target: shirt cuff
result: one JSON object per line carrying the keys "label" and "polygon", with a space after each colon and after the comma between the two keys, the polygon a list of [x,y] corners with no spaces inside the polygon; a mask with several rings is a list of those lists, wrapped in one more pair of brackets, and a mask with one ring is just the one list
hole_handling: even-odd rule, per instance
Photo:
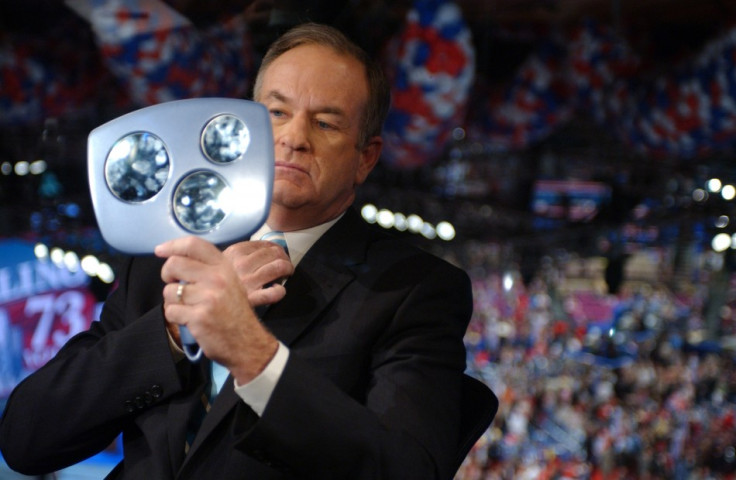
{"label": "shirt cuff", "polygon": [[242,400],[252,408],[258,416],[262,416],[273,392],[283,372],[289,357],[289,349],[282,343],[278,341],[278,347],[274,356],[263,371],[259,375],[249,382],[243,385],[234,382],[235,392],[240,396]]}
{"label": "shirt cuff", "polygon": [[167,333],[169,344],[170,349],[175,363],[180,361],[186,358],[186,355],[182,348],[178,345],[171,334],[167,328]]}

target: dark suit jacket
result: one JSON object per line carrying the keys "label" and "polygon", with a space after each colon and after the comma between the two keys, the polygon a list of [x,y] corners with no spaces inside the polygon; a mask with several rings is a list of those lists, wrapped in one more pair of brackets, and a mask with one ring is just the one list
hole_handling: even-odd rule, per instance
{"label": "dark suit jacket", "polygon": [[160,269],[162,261],[151,257],[132,258],[121,272],[120,285],[106,303],[99,322],[67,343],[54,359],[24,381],[13,391],[0,425],[0,448],[9,466],[30,475],[53,471],[78,462],[106,447],[122,432],[125,458],[109,478],[144,479],[228,479],[341,478],[411,479],[452,478],[450,467],[458,435],[461,375],[465,367],[463,336],[473,308],[468,275],[449,264],[366,225],[352,209],[311,248],[288,281],[286,298],[269,308],[262,321],[291,351],[290,357],[261,419],[236,395],[230,378],[205,419],[190,452],[184,456],[186,425],[204,388],[207,360],[198,364],[173,360],[162,314]]}

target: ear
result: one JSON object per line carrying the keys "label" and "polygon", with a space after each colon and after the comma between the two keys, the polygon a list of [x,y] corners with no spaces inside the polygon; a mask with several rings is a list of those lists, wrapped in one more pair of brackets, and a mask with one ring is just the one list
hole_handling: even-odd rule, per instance
{"label": "ear", "polygon": [[377,163],[382,149],[383,141],[380,136],[374,136],[369,141],[367,145],[360,153],[358,168],[356,170],[354,182],[356,186],[362,184]]}

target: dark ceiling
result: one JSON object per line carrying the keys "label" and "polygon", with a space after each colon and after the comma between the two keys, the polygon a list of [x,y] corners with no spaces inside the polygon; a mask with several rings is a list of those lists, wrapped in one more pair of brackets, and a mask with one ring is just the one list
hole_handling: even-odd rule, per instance
{"label": "dark ceiling", "polygon": [[[411,171],[379,167],[363,190],[360,201],[436,219],[451,219],[458,231],[458,240],[490,240],[515,243],[523,248],[555,247],[593,249],[598,234],[617,235],[623,223],[631,222],[634,207],[653,198],[660,205],[652,209],[645,221],[665,229],[674,225],[678,237],[690,237],[692,224],[700,224],[725,210],[723,205],[699,208],[689,200],[692,186],[716,174],[736,179],[729,152],[694,160],[654,159],[632,153],[607,131],[579,115],[550,137],[524,151],[500,153],[460,141],[448,145],[444,154],[432,163]],[[472,32],[478,79],[500,89],[543,37],[571,27],[589,17],[611,25],[647,56],[652,72],[667,70],[672,62],[686,57],[736,20],[736,2],[729,0],[461,0],[457,1]],[[49,148],[58,163],[50,165],[64,188],[63,197],[47,201],[38,196],[39,181],[0,177],[0,236],[48,234],[34,229],[29,220],[32,214],[52,210],[57,203],[78,202],[83,212],[77,219],[60,218],[61,226],[71,230],[94,225],[86,190],[85,149],[86,135],[96,123],[129,107],[106,107],[67,118],[32,124],[0,124],[0,147],[7,160],[23,158]],[[218,21],[223,12],[235,12],[250,8],[261,17],[253,26],[261,49],[288,25],[308,19],[337,25],[376,56],[388,39],[400,30],[412,1],[340,0],[220,0],[216,1],[168,0],[200,25]],[[612,200],[594,220],[582,223],[552,222],[541,229],[529,206],[535,180],[553,170],[557,178],[602,181],[613,188]],[[61,2],[29,0],[0,3],[0,25],[6,34],[43,36],[72,14]],[[465,173],[458,176],[447,173],[460,165]],[[273,10],[281,12],[276,22]]]}

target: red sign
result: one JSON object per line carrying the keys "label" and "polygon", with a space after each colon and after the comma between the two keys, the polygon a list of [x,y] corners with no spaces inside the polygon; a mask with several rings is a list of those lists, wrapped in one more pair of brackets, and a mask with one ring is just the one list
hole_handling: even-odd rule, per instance
{"label": "red sign", "polygon": [[32,245],[22,242],[1,242],[0,247],[0,399],[7,397],[20,380],[49,361],[72,336],[87,329],[95,318],[96,300],[86,287],[89,281],[87,275],[80,271],[73,272],[47,261],[34,258]]}

